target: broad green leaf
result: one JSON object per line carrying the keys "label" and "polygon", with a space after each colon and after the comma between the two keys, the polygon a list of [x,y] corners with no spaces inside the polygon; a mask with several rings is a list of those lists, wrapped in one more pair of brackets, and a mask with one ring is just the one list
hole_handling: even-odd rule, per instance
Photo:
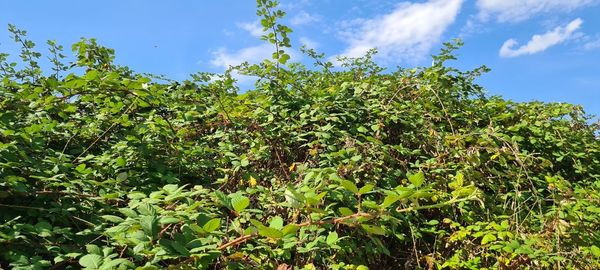
{"label": "broad green leaf", "polygon": [[458,172],[455,177],[455,180],[449,183],[448,185],[452,190],[456,190],[460,188],[464,185],[464,175],[460,172]]}
{"label": "broad green leaf", "polygon": [[329,233],[326,239],[326,243],[330,246],[334,245],[337,241],[338,240],[338,236],[337,232],[334,231]]}
{"label": "broad green leaf", "polygon": [[95,254],[89,254],[85,255],[79,259],[79,264],[84,267],[88,269],[99,269],[102,263],[103,259],[103,257],[99,255]]}
{"label": "broad green leaf", "polygon": [[593,256],[597,257],[595,258],[600,258],[600,248],[594,245],[590,247],[590,250]]}
{"label": "broad green leaf", "polygon": [[272,218],[269,224],[269,227],[278,229],[282,229],[283,227],[283,220],[280,216],[276,216]]}
{"label": "broad green leaf", "polygon": [[381,235],[385,235],[386,233],[384,229],[382,227],[373,225],[366,224],[362,224],[361,227],[366,231],[371,234]]}
{"label": "broad green leaf", "polygon": [[289,224],[287,225],[281,229],[282,233],[284,236],[287,235],[292,234],[299,230],[299,227],[294,224]]}
{"label": "broad green leaf", "polygon": [[279,60],[280,63],[282,64],[286,64],[286,63],[290,58],[291,57],[287,54],[281,54]]}
{"label": "broad green leaf", "polygon": [[387,208],[399,200],[400,200],[400,196],[392,194],[388,194],[384,199],[384,200],[380,206],[383,208]]}
{"label": "broad green leaf", "polygon": [[263,226],[262,228],[258,228],[258,231],[261,236],[268,237],[276,239],[282,238],[283,237],[283,233],[279,230],[275,228],[267,227]]}
{"label": "broad green leaf", "polygon": [[239,213],[245,209],[249,206],[250,202],[249,198],[246,197],[242,195],[236,195],[231,197],[231,204],[234,210]]}
{"label": "broad green leaf", "polygon": [[243,158],[240,162],[240,165],[243,167],[245,167],[249,165],[249,160],[244,158],[244,160]]}
{"label": "broad green leaf", "polygon": [[119,181],[120,182],[125,181],[128,177],[128,176],[127,172],[122,172],[118,174],[116,178],[118,182]]}
{"label": "broad green leaf", "polygon": [[157,219],[155,216],[142,216],[140,219],[140,224],[145,234],[153,239],[158,235],[158,228],[159,230]]}
{"label": "broad green leaf", "polygon": [[180,219],[175,217],[161,217],[159,221],[160,224],[162,225],[178,223],[180,222]]}
{"label": "broad green leaf", "polygon": [[180,254],[184,256],[189,256],[190,254],[189,250],[186,248],[184,244],[182,244],[177,241],[171,241],[171,246]]}
{"label": "broad green leaf", "polygon": [[425,180],[424,172],[420,171],[418,173],[409,175],[408,178],[408,179],[416,188],[421,187]]}
{"label": "broad green leaf", "polygon": [[347,190],[355,194],[358,194],[359,192],[359,190],[356,185],[352,182],[348,180],[343,180],[343,179],[339,181],[341,186],[345,188]]}
{"label": "broad green leaf", "polygon": [[123,265],[129,268],[133,268],[134,266],[132,262],[127,259],[121,258],[117,259],[113,259],[108,261],[105,260],[100,269],[105,270],[109,270],[118,269],[117,265],[118,266]]}
{"label": "broad green leaf", "polygon": [[85,246],[88,253],[93,254],[101,255],[103,254],[101,249],[96,245],[92,244],[89,244]]}
{"label": "broad green leaf", "polygon": [[137,218],[138,216],[137,212],[135,212],[135,210],[128,208],[120,208],[119,211],[120,212],[126,216],[132,218]]}
{"label": "broad green leaf", "polygon": [[209,233],[214,231],[220,227],[221,220],[218,218],[214,218],[205,223],[202,227],[203,230]]}
{"label": "broad green leaf", "polygon": [[362,126],[358,127],[357,130],[361,133],[367,133],[368,131],[368,129],[366,127]]}
{"label": "broad green leaf", "polygon": [[295,191],[292,187],[288,187],[284,193],[284,194],[286,201],[291,207],[295,208],[299,208],[303,206],[304,199],[306,199],[302,195]]}
{"label": "broad green leaf", "polygon": [[147,203],[141,203],[137,208],[138,212],[143,215],[148,216],[155,216],[156,214],[156,209],[151,205]]}
{"label": "broad green leaf", "polygon": [[123,222],[125,220],[122,218],[117,216],[111,215],[103,215],[102,218],[110,222],[117,223]]}
{"label": "broad green leaf", "polygon": [[374,186],[375,185],[369,184],[368,184],[364,186],[359,189],[358,194],[362,195],[368,193],[373,190]]}
{"label": "broad green leaf", "polygon": [[483,245],[484,245],[488,243],[496,240],[498,238],[492,234],[487,234],[482,238],[481,243]]}
{"label": "broad green leaf", "polygon": [[338,210],[342,216],[349,216],[354,214],[354,210],[353,212],[350,208],[344,207],[340,207]]}

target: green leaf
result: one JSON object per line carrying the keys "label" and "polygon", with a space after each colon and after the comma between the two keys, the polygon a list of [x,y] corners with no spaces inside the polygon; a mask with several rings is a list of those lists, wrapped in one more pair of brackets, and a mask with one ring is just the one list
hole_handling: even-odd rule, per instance
{"label": "green leaf", "polygon": [[281,229],[282,233],[284,236],[287,235],[292,234],[299,230],[300,227],[294,224],[289,224],[287,225]]}
{"label": "green leaf", "polygon": [[351,160],[355,162],[357,162],[361,160],[362,159],[362,155],[356,155],[352,157]]}
{"label": "green leaf", "polygon": [[361,227],[366,231],[371,234],[381,235],[385,235],[386,233],[384,229],[382,227],[378,226],[370,225],[366,224],[362,224]]}
{"label": "green leaf", "polygon": [[102,218],[110,222],[116,223],[120,223],[124,221],[124,219],[120,217],[112,215],[103,215]]}
{"label": "green leaf", "polygon": [[337,232],[334,231],[329,233],[326,239],[326,243],[330,246],[334,245],[337,241],[338,240],[338,236]]}
{"label": "green leaf", "polygon": [[368,131],[369,130],[365,127],[363,126],[361,126],[357,128],[357,131],[361,133],[367,133]]}
{"label": "green leaf", "polygon": [[590,247],[591,254],[597,258],[600,258],[600,248],[594,245]]}
{"label": "green leaf", "polygon": [[216,189],[215,194],[220,203],[224,206],[228,208],[231,208],[231,199],[228,197],[222,192]]}
{"label": "green leaf", "polygon": [[142,204],[138,205],[137,209],[140,214],[148,216],[155,216],[156,214],[156,209],[151,205],[147,203],[140,203]]}
{"label": "green leaf", "polygon": [[487,234],[482,238],[481,243],[483,245],[484,245],[488,243],[496,240],[498,238],[492,234]]}
{"label": "green leaf", "polygon": [[380,206],[383,208],[387,208],[399,200],[400,200],[400,196],[394,194],[390,194],[385,197],[383,202]]}
{"label": "green leaf", "polygon": [[101,269],[106,270],[120,269],[116,266],[123,265],[129,267],[126,269],[130,269],[134,267],[133,262],[132,264],[129,260],[122,258],[118,258],[120,259],[117,259],[106,261],[103,263]]}
{"label": "green leaf", "polygon": [[103,259],[103,257],[99,255],[95,254],[89,254],[84,256],[79,259],[79,264],[84,267],[88,269],[99,269],[102,263]]}
{"label": "green leaf", "polygon": [[283,227],[283,220],[280,216],[276,216],[272,218],[269,224],[269,228],[270,227],[278,229],[282,229]]}
{"label": "green leaf", "polygon": [[338,210],[342,216],[349,216],[354,214],[354,210],[353,212],[350,208],[344,207],[340,207]]}
{"label": "green leaf", "polygon": [[286,64],[286,63],[290,58],[291,57],[287,54],[281,54],[279,60],[280,63],[282,64]]}
{"label": "green leaf", "polygon": [[448,183],[449,188],[453,189],[451,190],[456,190],[460,188],[464,185],[464,175],[460,172],[458,172],[455,177],[455,180],[452,182]]}
{"label": "green leaf", "polygon": [[162,225],[178,223],[180,222],[180,219],[175,217],[161,217],[159,221],[160,224]]}
{"label": "green leaf", "polygon": [[138,216],[138,215],[133,209],[127,208],[120,208],[119,211],[120,212],[126,216],[132,218],[137,218]]}
{"label": "green leaf", "polygon": [[371,192],[374,187],[374,185],[370,184],[368,184],[360,188],[360,191],[359,189],[358,194],[362,195]]}
{"label": "green leaf", "polygon": [[417,188],[423,185],[425,179],[424,174],[422,171],[417,172],[419,173],[413,174],[408,176],[408,180]]}
{"label": "green leaf", "polygon": [[283,237],[283,235],[282,231],[279,230],[274,228],[268,227],[263,226],[262,228],[258,228],[259,233],[261,236],[268,237],[275,239],[278,239]]}
{"label": "green leaf", "polygon": [[158,225],[157,218],[154,216],[142,216],[140,219],[140,224],[145,234],[153,239],[158,235]]}
{"label": "green leaf", "polygon": [[340,180],[339,181],[341,186],[345,188],[347,190],[355,194],[358,194],[359,192],[359,190],[356,185],[352,182],[348,180],[342,180],[344,179]]}
{"label": "green leaf", "polygon": [[250,202],[249,198],[246,197],[242,195],[236,195],[231,197],[231,204],[234,210],[239,213],[245,209],[249,206]]}
{"label": "green leaf", "polygon": [[209,233],[214,231],[220,227],[221,220],[218,218],[214,218],[205,223],[202,227],[203,230]]}
{"label": "green leaf", "polygon": [[119,166],[117,167],[122,167],[126,165],[127,163],[125,159],[121,157],[117,158],[115,161],[115,165]]}
{"label": "green leaf", "polygon": [[240,165],[243,167],[245,167],[249,165],[249,160],[245,158],[240,161]]}
{"label": "green leaf", "polygon": [[101,255],[103,254],[101,249],[96,245],[92,244],[88,244],[87,246],[86,244],[86,251],[90,254],[94,254]]}
{"label": "green leaf", "polygon": [[116,178],[118,182],[119,181],[120,182],[125,181],[128,177],[128,176],[127,172],[122,172],[118,174]]}
{"label": "green leaf", "polygon": [[171,243],[170,243],[173,248],[174,249],[180,254],[187,257],[188,256],[190,256],[190,253],[188,249],[182,244],[177,241],[171,241]]}
{"label": "green leaf", "polygon": [[286,201],[291,207],[295,208],[299,208],[303,206],[304,198],[305,200],[304,196],[297,192],[291,187],[288,187],[285,192],[284,194]]}

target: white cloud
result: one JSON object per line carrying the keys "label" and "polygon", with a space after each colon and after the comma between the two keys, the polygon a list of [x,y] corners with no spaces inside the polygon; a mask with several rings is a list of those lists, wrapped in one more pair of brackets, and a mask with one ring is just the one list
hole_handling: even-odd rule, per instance
{"label": "white cloud", "polygon": [[319,47],[320,45],[319,43],[307,37],[301,37],[300,40],[301,45],[305,46],[310,49],[315,49]]}
{"label": "white cloud", "polygon": [[[221,48],[213,52],[213,57],[210,62],[215,67],[226,69],[231,66],[235,66],[245,62],[252,64],[258,63],[265,59],[272,59],[272,54],[275,50],[274,45],[267,43],[263,43],[263,44],[255,46],[243,48],[236,51],[230,51],[225,48]],[[246,87],[250,86],[256,81],[256,77],[242,75],[235,71],[231,74],[240,84]],[[300,56],[299,52],[294,50],[285,51],[290,55],[290,61],[296,61]]]}
{"label": "white cloud", "polygon": [[233,66],[238,65],[246,61],[250,63],[255,63],[259,62],[264,59],[270,58],[274,50],[273,45],[265,43],[260,45],[244,48],[234,52],[229,52],[226,48],[221,48],[214,52],[213,53],[214,58],[210,61],[213,66],[217,67],[228,68],[229,66]]}
{"label": "white cloud", "polygon": [[597,38],[597,39],[590,41],[586,42],[583,46],[584,51],[585,50],[589,50],[600,49],[600,38]]}
{"label": "white cloud", "polygon": [[[213,52],[213,59],[209,62],[214,66],[226,69],[230,66],[238,65],[246,61],[250,63],[257,63],[267,58],[270,58],[274,50],[272,44],[265,44],[244,48],[237,51],[231,52],[224,48],[221,48]],[[237,72],[233,72],[232,75],[240,84],[246,87],[252,85],[256,80],[256,78],[250,76],[242,75]]]}
{"label": "white cloud", "polygon": [[505,42],[501,48],[499,54],[503,57],[513,57],[541,52],[551,47],[561,43],[573,37],[575,33],[580,27],[583,22],[579,17],[565,26],[559,26],[543,34],[534,35],[528,43],[516,49],[514,47],[518,45],[517,41],[513,39],[510,39]]}
{"label": "white cloud", "polygon": [[416,3],[404,2],[397,5],[391,13],[371,19],[358,19],[344,23],[341,27],[340,36],[350,45],[340,56],[356,57],[361,56],[370,49],[376,47],[379,52],[379,56],[397,60],[407,60],[412,61],[420,59],[429,53],[433,45],[439,41],[443,33],[454,21],[464,0],[431,0],[423,3]]}
{"label": "white cloud", "polygon": [[259,21],[254,21],[256,22],[237,23],[237,26],[242,29],[245,30],[253,36],[257,37],[261,37],[264,33],[263,28]]}
{"label": "white cloud", "polygon": [[[225,69],[231,66],[235,66],[240,64],[246,61],[251,64],[260,62],[265,59],[271,59],[274,51],[275,53],[275,49],[273,45],[268,43],[264,43],[260,45],[243,48],[239,50],[231,52],[225,48],[221,48],[213,52],[213,57],[210,62],[214,67],[220,67]],[[295,50],[286,50],[286,52],[290,57],[290,61],[295,61],[298,59],[300,54]]]}
{"label": "white cloud", "polygon": [[290,21],[291,25],[296,26],[308,24],[314,22],[319,21],[319,17],[310,14],[305,11],[300,11],[300,12],[290,19]]}
{"label": "white cloud", "polygon": [[489,20],[490,18],[494,18],[498,21],[503,22],[518,22],[529,18],[538,13],[555,12],[568,12],[583,7],[600,3],[600,0],[477,0],[476,4],[479,10],[479,17],[483,20]]}

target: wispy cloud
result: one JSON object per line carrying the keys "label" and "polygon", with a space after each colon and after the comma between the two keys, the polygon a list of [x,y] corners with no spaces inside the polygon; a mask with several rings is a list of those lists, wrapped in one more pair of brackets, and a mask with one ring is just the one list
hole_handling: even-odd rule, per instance
{"label": "wispy cloud", "polygon": [[224,48],[221,48],[213,52],[213,58],[210,62],[214,67],[228,68],[229,66],[233,66],[238,65],[246,61],[250,63],[257,63],[264,59],[270,58],[274,50],[272,45],[266,43],[259,45],[245,48],[235,51],[231,52]]}
{"label": "wispy cloud", "polygon": [[319,43],[307,37],[301,37],[300,40],[301,45],[305,46],[311,49],[317,49],[320,45]]}
{"label": "wispy cloud", "polygon": [[[235,66],[245,62],[252,63],[258,63],[265,59],[271,59],[272,55],[275,50],[274,46],[268,43],[264,43],[259,45],[243,48],[235,51],[231,51],[225,48],[221,48],[213,52],[213,58],[209,61],[214,67],[218,67],[226,69],[230,66]],[[290,58],[291,61],[296,61],[301,57],[298,51],[291,49],[286,51]]]}
{"label": "wispy cloud", "polygon": [[245,30],[253,36],[257,37],[261,37],[264,33],[263,28],[259,21],[254,21],[256,22],[249,22],[241,23],[237,23],[237,26],[242,29]]}
{"label": "wispy cloud", "polygon": [[445,31],[455,20],[464,0],[431,0],[423,3],[416,3],[404,2],[397,5],[390,13],[370,19],[358,19],[342,24],[339,35],[349,45],[339,56],[357,57],[361,56],[370,49],[376,47],[379,52],[379,56],[390,59],[414,61],[420,59],[428,54],[433,46],[438,42]]}
{"label": "wispy cloud", "polygon": [[500,22],[518,22],[529,18],[539,13],[556,12],[568,12],[583,7],[600,3],[600,0],[477,0],[476,4],[479,11],[479,18],[482,20],[494,19]]}
{"label": "wispy cloud", "polygon": [[577,30],[579,29],[583,22],[579,17],[565,26],[559,26],[545,33],[532,36],[528,43],[518,48],[513,48],[519,44],[515,39],[510,39],[504,42],[503,46],[501,48],[499,53],[501,57],[515,57],[523,55],[539,53],[551,47],[559,44],[573,37]]}
{"label": "wispy cloud", "polygon": [[592,40],[589,40],[583,44],[583,49],[586,50],[591,50],[600,49],[600,37],[597,38]]}
{"label": "wispy cloud", "polygon": [[296,26],[308,24],[319,21],[319,17],[315,15],[312,15],[302,10],[293,16],[290,20],[290,24],[294,26]]}
{"label": "wispy cloud", "polygon": [[[227,69],[231,66],[235,66],[247,62],[251,64],[255,64],[260,62],[265,59],[270,59],[275,49],[273,45],[268,43],[264,43],[260,45],[243,48],[235,51],[231,51],[225,48],[221,48],[213,52],[213,57],[210,61],[211,65],[217,68]],[[233,72],[232,75],[243,87],[248,87],[256,81],[256,77],[242,75],[237,72]],[[286,52],[290,55],[290,61],[297,61],[300,57],[300,53],[295,50],[290,50]]]}

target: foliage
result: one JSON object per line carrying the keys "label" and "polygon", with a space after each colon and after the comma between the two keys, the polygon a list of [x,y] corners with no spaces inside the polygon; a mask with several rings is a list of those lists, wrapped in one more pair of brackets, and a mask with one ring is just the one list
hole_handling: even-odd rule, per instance
{"label": "foliage", "polygon": [[[222,74],[197,73],[183,83],[137,73],[113,63],[114,51],[85,38],[73,46],[74,63],[64,64],[61,46],[49,41],[51,72],[42,71],[34,44],[26,39],[26,32],[10,26],[14,39],[22,45],[21,63],[10,63],[7,53],[0,56],[0,269],[157,269],[161,268],[294,269],[377,269],[420,268],[425,269],[542,268],[591,269],[600,267],[600,153],[599,126],[592,123],[581,107],[563,103],[515,102],[486,94],[473,82],[487,67],[464,72],[445,65],[461,42],[448,43],[431,66],[387,72],[372,60],[374,50],[362,58],[341,59],[344,69],[336,69],[314,50],[302,50],[315,61],[314,69],[289,61],[290,29],[278,23],[283,14],[272,1],[258,0],[258,12],[267,35],[262,38],[276,47],[272,58],[255,65],[243,64]],[[253,90],[239,92],[234,77],[235,72],[259,78]]]}

